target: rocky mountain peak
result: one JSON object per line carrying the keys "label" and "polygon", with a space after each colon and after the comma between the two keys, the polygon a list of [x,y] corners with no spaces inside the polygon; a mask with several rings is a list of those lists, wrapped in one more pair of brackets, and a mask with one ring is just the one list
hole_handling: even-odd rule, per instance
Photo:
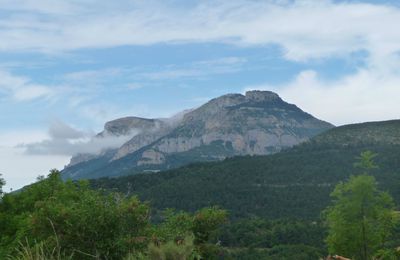
{"label": "rocky mountain peak", "polygon": [[107,122],[104,127],[104,131],[99,135],[104,135],[105,133],[119,136],[120,135],[125,135],[129,134],[132,130],[140,131],[155,127],[155,126],[161,122],[160,120],[140,118],[141,117],[123,117],[125,118],[121,118]]}
{"label": "rocky mountain peak", "polygon": [[331,124],[317,119],[294,105],[285,102],[276,93],[269,91],[249,91],[244,94],[227,94],[214,99],[195,109],[179,114],[176,118],[162,119],[147,119],[135,117],[122,118],[106,123],[103,133],[117,136],[138,131],[131,139],[118,148],[93,158],[88,156],[73,162],[81,162],[71,167],[67,167],[63,172],[67,176],[77,178],[105,176],[120,174],[129,170],[138,172],[146,170],[156,170],[167,169],[198,161],[220,160],[228,157],[242,155],[261,155],[274,153],[302,142],[324,131],[333,127]]}
{"label": "rocky mountain peak", "polygon": [[278,94],[271,91],[264,91],[255,90],[251,91],[246,91],[245,95],[239,94],[227,94],[217,98],[211,100],[203,106],[206,107],[213,108],[213,109],[230,107],[242,104],[249,102],[259,103],[266,102],[278,101],[282,101]]}
{"label": "rocky mountain peak", "polygon": [[275,93],[271,91],[264,91],[254,90],[252,91],[247,91],[245,94],[246,100],[256,102],[269,102],[278,100],[282,100],[281,99],[278,94]]}
{"label": "rocky mountain peak", "polygon": [[220,108],[225,107],[227,107],[237,105],[244,102],[245,100],[244,96],[240,94],[227,94],[220,97],[213,99],[206,104],[207,105],[212,105]]}

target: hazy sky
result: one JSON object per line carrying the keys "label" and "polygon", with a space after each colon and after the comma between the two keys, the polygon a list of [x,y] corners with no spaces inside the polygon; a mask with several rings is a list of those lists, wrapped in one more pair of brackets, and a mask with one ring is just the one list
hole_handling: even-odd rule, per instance
{"label": "hazy sky", "polygon": [[117,1],[81,0],[0,0],[0,171],[8,183],[6,189],[20,187],[33,181],[38,174],[46,174],[50,168],[63,168],[71,155],[85,146],[93,133],[100,131],[107,120],[129,115],[148,117],[165,117],[185,109],[195,107],[212,98],[228,93],[242,93],[250,89],[265,89],[275,91],[283,98],[319,118],[337,125],[356,122],[400,118],[400,1],[259,0],[192,1],[186,0],[121,0]]}

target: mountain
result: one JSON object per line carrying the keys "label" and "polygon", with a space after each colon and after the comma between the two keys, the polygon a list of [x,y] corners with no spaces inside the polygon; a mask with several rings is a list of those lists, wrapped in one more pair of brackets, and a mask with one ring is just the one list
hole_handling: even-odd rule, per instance
{"label": "mountain", "polygon": [[[161,137],[171,127],[165,120],[157,119],[150,119],[135,117],[126,117],[118,119],[106,123],[103,131],[94,137],[98,140],[102,140],[106,141],[121,138],[123,140],[130,141],[119,149],[107,149],[100,152],[100,154],[79,154],[72,157],[68,167],[74,166],[74,165],[103,157],[107,157],[115,154],[120,151],[124,152],[125,149],[135,142],[137,149],[154,141]],[[129,136],[132,136],[136,137],[129,140]],[[135,149],[132,146],[131,149]]]}
{"label": "mountain", "polygon": [[376,178],[380,189],[389,192],[393,197],[396,203],[400,204],[400,120],[375,122],[342,126],[327,131],[302,144],[275,154],[263,156],[248,156],[229,158],[219,162],[198,163],[171,170],[165,172],[141,174],[117,178],[106,178],[90,181],[93,187],[115,190],[131,195],[137,195],[143,200],[149,201],[158,210],[169,208],[192,211],[205,206],[218,205],[228,210],[232,218],[252,217],[283,218],[300,218],[310,220],[316,220],[320,218],[321,211],[329,205],[331,200],[329,195],[337,183],[346,180],[350,175],[360,173],[352,166],[357,157],[362,151],[370,150],[378,154],[375,159],[380,168],[370,171]]}
{"label": "mountain", "polygon": [[248,91],[245,95],[237,94],[229,94],[213,99],[196,109],[184,112],[178,117],[167,119],[147,119],[132,117],[119,119],[106,123],[105,129],[97,138],[104,136],[117,136],[135,133],[133,137],[117,149],[109,149],[95,156],[80,155],[72,159],[70,165],[63,170],[63,177],[72,179],[95,178],[106,176],[116,176],[135,172],[164,170],[199,161],[218,161],[229,157],[241,155],[262,155],[274,153],[305,141],[322,132],[333,127],[331,124],[317,119],[294,105],[284,101],[275,93],[268,91]]}

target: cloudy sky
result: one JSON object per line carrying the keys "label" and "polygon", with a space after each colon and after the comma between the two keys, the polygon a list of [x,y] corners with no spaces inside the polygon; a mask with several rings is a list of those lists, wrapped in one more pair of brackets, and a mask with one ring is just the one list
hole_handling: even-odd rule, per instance
{"label": "cloudy sky", "polygon": [[283,98],[319,118],[337,125],[366,121],[400,118],[400,30],[400,5],[398,0],[340,0],[220,0],[201,1],[177,0],[121,0],[117,1],[79,0],[0,0],[0,171],[8,182],[6,189],[18,188],[33,181],[38,174],[45,174],[52,168],[62,169],[73,153],[91,143],[90,136],[99,131],[107,120],[129,115],[148,117],[166,117],[185,109],[195,107],[212,98],[228,93],[242,93],[250,89],[266,89],[275,91]]}

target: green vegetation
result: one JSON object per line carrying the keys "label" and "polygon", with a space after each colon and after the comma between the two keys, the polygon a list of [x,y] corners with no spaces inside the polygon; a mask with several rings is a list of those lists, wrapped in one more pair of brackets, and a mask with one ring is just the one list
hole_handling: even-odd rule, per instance
{"label": "green vegetation", "polygon": [[[154,208],[152,214],[156,218],[164,208],[174,208],[191,212],[208,205],[217,205],[228,210],[232,222],[223,228],[220,238],[222,246],[229,248],[234,259],[285,259],[284,252],[298,252],[296,259],[301,259],[301,252],[308,252],[304,259],[315,259],[317,255],[327,255],[328,251],[324,243],[325,237],[332,237],[333,219],[325,219],[327,225],[320,224],[323,210],[332,205],[330,199],[339,200],[336,194],[346,195],[345,191],[350,186],[354,188],[354,180],[367,190],[374,195],[374,199],[369,202],[383,214],[375,214],[371,220],[367,214],[368,224],[379,230],[381,234],[371,231],[380,244],[376,246],[376,242],[368,243],[370,253],[382,259],[397,259],[395,248],[400,245],[400,224],[387,216],[393,217],[393,205],[400,203],[400,162],[397,157],[400,153],[399,136],[400,121],[384,122],[345,126],[330,130],[306,143],[276,154],[268,156],[240,157],[227,159],[221,162],[199,163],[160,173],[142,174],[117,178],[108,178],[91,181],[91,187],[137,195],[142,199],[148,201]],[[328,243],[330,252],[351,256],[356,254],[340,250]],[[359,176],[353,177],[355,166],[358,173],[371,175],[360,181]],[[354,242],[355,237],[344,237],[336,238]],[[378,224],[373,221],[377,216],[386,223]],[[285,248],[279,256],[273,254],[281,252],[278,248]],[[280,234],[275,230],[288,230]],[[330,216],[327,210],[323,216]],[[381,167],[376,167],[373,161]],[[376,152],[378,156],[368,150]]]}
{"label": "green vegetation", "polygon": [[374,177],[367,174],[370,170],[378,168],[374,163],[373,158],[377,156],[370,151],[366,151],[361,154],[358,161],[354,165],[362,170],[362,174],[357,176],[352,176],[348,182],[338,184],[335,188],[331,195],[335,204],[326,210],[326,217],[329,234],[327,238],[327,242],[330,252],[348,256],[356,260],[372,259],[385,244],[390,237],[395,224],[395,215],[393,199],[388,193],[378,191],[376,182]]}
{"label": "green vegetation", "polygon": [[107,178],[95,180],[91,180],[91,186],[95,188],[121,192],[130,195],[134,194],[144,201],[148,201],[156,211],[162,211],[166,208],[172,208],[192,212],[200,208],[210,205],[217,205],[229,211],[232,219],[257,217],[277,219],[284,218],[298,218],[308,220],[319,220],[321,211],[329,205],[331,199],[330,194],[339,182],[347,180],[353,172],[354,158],[365,150],[372,150],[380,155],[375,160],[381,167],[370,171],[371,175],[375,176],[379,189],[387,191],[392,195],[396,203],[400,203],[400,162],[397,157],[400,152],[400,146],[387,144],[345,146],[335,143],[330,144],[310,142],[289,150],[269,156],[240,157],[227,159],[221,162],[205,163],[199,163],[166,172],[141,174],[117,178]]}
{"label": "green vegetation", "polygon": [[274,155],[232,158],[219,163],[200,163],[161,173],[142,174],[120,178],[73,182],[61,180],[59,172],[53,170],[47,178],[39,178],[38,182],[16,193],[3,195],[0,204],[0,259],[103,259],[319,259],[331,253],[362,260],[377,259],[400,259],[398,248],[400,244],[400,223],[397,210],[400,200],[400,162],[398,158],[400,147],[393,138],[384,136],[392,131],[390,127],[381,130],[382,138],[378,138],[374,123],[365,134],[373,132],[375,138],[355,142],[352,137],[363,130],[353,126],[337,136],[334,130],[307,143]]}
{"label": "green vegetation", "polygon": [[[39,178],[38,182],[16,193],[6,194],[0,203],[0,258],[20,259],[212,259],[319,259],[330,253],[339,254],[356,259],[370,259],[374,256],[384,259],[397,259],[398,253],[395,249],[400,243],[400,224],[396,220],[393,201],[387,192],[380,192],[374,177],[367,174],[374,174],[378,177],[386,176],[386,166],[376,167],[374,160],[381,160],[382,156],[366,151],[348,161],[347,167],[353,172],[353,164],[359,171],[359,175],[353,176],[346,182],[339,182],[331,194],[333,202],[323,214],[325,218],[321,219],[321,210],[316,217],[306,216],[287,215],[277,212],[271,217],[256,214],[265,210],[237,214],[235,210],[227,211],[214,207],[190,211],[178,211],[171,209],[151,208],[149,203],[142,203],[134,194],[132,186],[129,193],[124,194],[102,189],[92,189],[87,181],[71,182],[62,182],[59,171],[53,170],[47,178]],[[267,182],[258,175],[256,162],[263,163],[262,159],[274,158],[271,163],[278,159],[285,160],[295,155],[288,151],[281,154],[268,157],[250,157],[231,159],[218,164],[212,163],[195,165],[184,168],[186,177],[201,176],[201,172],[194,176],[187,170],[201,167],[202,172],[215,166],[221,171],[230,169],[235,177],[234,169],[244,162],[251,161],[246,167],[250,170],[255,169],[257,184],[270,183],[271,189],[277,189],[276,199],[281,189],[290,192],[299,191],[288,198],[293,199],[297,195],[296,203],[302,202],[298,209],[302,206],[310,210],[304,200],[314,197],[314,201],[318,202],[319,193],[313,194],[304,193],[305,189],[315,187],[319,180],[327,177],[317,175],[313,176],[314,183],[307,184],[307,179],[302,182],[297,178],[297,185],[290,185],[290,175],[280,176],[267,176],[271,181]],[[133,178],[143,177],[141,184],[145,184],[147,188],[169,182],[170,175],[182,176],[172,171],[166,173],[166,179],[155,178],[153,182],[143,182],[150,176],[164,176],[159,174],[138,175]],[[284,197],[269,210],[280,210]],[[191,199],[195,199],[198,190],[194,189]],[[179,191],[170,182],[169,187],[175,191]],[[205,179],[205,183],[199,182],[200,188],[210,180]],[[242,195],[245,200],[250,200],[242,190]],[[306,159],[306,153],[296,155]],[[166,197],[166,203],[175,197]],[[252,203],[258,205],[257,196]],[[310,160],[314,163],[321,156]],[[323,190],[332,186],[322,185]],[[343,153],[338,154],[337,158],[342,158]],[[228,211],[232,220],[228,222]],[[208,206],[217,204],[209,201]],[[300,149],[308,149],[307,144]],[[333,167],[331,162],[326,169]],[[351,162],[357,157],[356,163]],[[265,203],[267,210],[270,205]]]}
{"label": "green vegetation", "polygon": [[[136,259],[190,259],[185,257],[189,255],[194,257],[207,255],[209,260],[220,251],[220,247],[212,243],[213,236],[218,227],[226,221],[226,212],[217,208],[205,208],[193,214],[168,211],[160,223],[156,224],[150,222],[150,208],[146,203],[142,203],[135,197],[125,197],[117,193],[104,193],[90,189],[87,182],[63,182],[58,171],[53,170],[47,178],[40,178],[38,182],[14,194],[5,194],[0,204],[0,259],[10,258],[15,259],[119,259],[125,258]],[[167,258],[150,258],[155,254],[163,255]],[[176,258],[176,254],[184,258]]]}
{"label": "green vegetation", "polygon": [[3,192],[2,188],[5,184],[5,182],[3,178],[1,176],[3,175],[0,174],[0,198],[2,196]]}
{"label": "green vegetation", "polygon": [[377,191],[375,179],[371,176],[363,175],[351,177],[347,183],[337,185],[332,195],[335,205],[327,209],[327,221],[329,233],[327,240],[330,252],[336,254],[345,255],[354,259],[371,259],[384,244],[391,234],[394,224],[395,217],[394,206],[392,199],[389,194]]}

